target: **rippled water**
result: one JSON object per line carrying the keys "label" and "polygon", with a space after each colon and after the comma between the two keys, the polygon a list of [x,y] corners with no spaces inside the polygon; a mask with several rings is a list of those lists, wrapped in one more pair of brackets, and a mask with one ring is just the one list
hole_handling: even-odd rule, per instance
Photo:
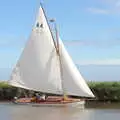
{"label": "rippled water", "polygon": [[120,118],[120,109],[87,109],[82,110],[77,108],[71,108],[73,109],[68,108],[50,107],[40,107],[24,106],[9,104],[4,104],[0,103],[0,120],[119,120]]}

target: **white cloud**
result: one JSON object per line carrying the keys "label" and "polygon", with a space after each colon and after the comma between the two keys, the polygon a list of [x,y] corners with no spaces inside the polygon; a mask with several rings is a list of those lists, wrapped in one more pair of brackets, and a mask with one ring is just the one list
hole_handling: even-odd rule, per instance
{"label": "white cloud", "polygon": [[88,11],[95,14],[109,14],[109,11],[104,9],[96,8],[87,8],[87,12]]}
{"label": "white cloud", "polygon": [[104,48],[109,48],[117,46],[120,46],[120,40],[118,39],[114,40],[78,40],[64,41],[65,45],[70,45],[68,46],[73,45],[71,46],[76,45],[79,46],[77,45],[84,46],[90,46]]}
{"label": "white cloud", "polygon": [[78,65],[120,65],[120,59],[107,59],[103,60],[81,60],[74,62]]}
{"label": "white cloud", "polygon": [[11,48],[20,46],[25,44],[25,40],[26,42],[25,38],[19,37],[12,35],[6,34],[8,35],[0,35],[0,47],[1,49],[5,48],[3,49],[7,48]]}
{"label": "white cloud", "polygon": [[104,4],[114,6],[119,6],[120,0],[99,0],[100,4],[102,2]]}
{"label": "white cloud", "polygon": [[120,0],[118,0],[116,3],[116,7],[120,7]]}
{"label": "white cloud", "polygon": [[95,7],[97,6],[87,8],[88,11],[92,13],[101,14],[118,14],[120,11],[120,0],[99,0],[99,3],[97,0],[98,4],[98,5],[102,5],[102,7],[97,8],[99,7]]}

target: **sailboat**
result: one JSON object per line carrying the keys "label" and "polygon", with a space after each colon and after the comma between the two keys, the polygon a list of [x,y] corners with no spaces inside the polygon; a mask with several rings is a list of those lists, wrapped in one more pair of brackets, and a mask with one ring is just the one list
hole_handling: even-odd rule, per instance
{"label": "sailboat", "polygon": [[[40,91],[40,92],[53,94],[61,96],[62,99],[56,101],[57,97],[50,97],[52,98],[42,102],[36,103],[29,102],[29,104],[36,105],[64,106],[68,106],[70,105],[74,106],[79,105],[83,107],[85,103],[85,100],[67,97],[70,96],[92,97],[94,97],[94,96],[84,79],[73,62],[66,49],[63,43],[58,34],[57,28],[56,31],[56,41],[45,13],[45,12],[44,8],[40,5],[38,14],[29,39],[26,44],[25,48],[24,48],[22,53],[13,70],[9,81],[7,82],[11,85],[20,88],[28,89],[29,90]],[[27,103],[21,102],[19,100],[15,103],[21,104],[25,104]],[[54,22],[53,20],[50,21]]]}

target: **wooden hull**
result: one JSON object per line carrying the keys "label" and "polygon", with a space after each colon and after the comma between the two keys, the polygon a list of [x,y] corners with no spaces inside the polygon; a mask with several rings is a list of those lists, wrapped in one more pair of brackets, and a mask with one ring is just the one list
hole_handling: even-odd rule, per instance
{"label": "wooden hull", "polygon": [[84,108],[85,102],[84,100],[74,99],[72,98],[71,100],[71,98],[67,100],[58,100],[58,98],[54,99],[56,98],[51,98],[53,99],[49,99],[45,101],[35,102],[31,102],[28,100],[25,101],[24,99],[24,101],[20,100],[18,100],[12,102],[18,105],[25,105],[38,107],[42,106],[51,107],[78,107],[82,109]]}
{"label": "wooden hull", "polygon": [[18,105],[25,105],[38,107],[42,106],[47,107],[78,107],[82,109],[84,108],[85,101],[78,101],[80,102],[76,102],[62,103],[28,103],[14,102],[14,103]]}

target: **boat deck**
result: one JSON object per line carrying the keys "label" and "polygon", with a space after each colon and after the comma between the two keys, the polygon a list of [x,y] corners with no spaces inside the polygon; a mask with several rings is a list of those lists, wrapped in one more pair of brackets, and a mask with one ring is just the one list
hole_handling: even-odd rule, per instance
{"label": "boat deck", "polygon": [[85,101],[83,100],[71,98],[66,98],[68,99],[64,100],[63,97],[50,96],[44,101],[42,100],[31,102],[31,98],[21,98],[15,101],[13,101],[15,104],[20,105],[25,105],[39,107],[41,106],[46,107],[44,106],[49,107],[75,107],[79,108],[84,109],[84,107]]}
{"label": "boat deck", "polygon": [[38,103],[41,104],[39,103],[46,104],[63,104],[70,103],[83,101],[83,100],[72,98],[68,98],[65,100],[64,101],[63,97],[59,96],[47,96],[49,97],[45,100],[41,100],[33,102],[31,102],[31,99],[33,98],[21,98],[16,100],[15,102],[18,103]]}

